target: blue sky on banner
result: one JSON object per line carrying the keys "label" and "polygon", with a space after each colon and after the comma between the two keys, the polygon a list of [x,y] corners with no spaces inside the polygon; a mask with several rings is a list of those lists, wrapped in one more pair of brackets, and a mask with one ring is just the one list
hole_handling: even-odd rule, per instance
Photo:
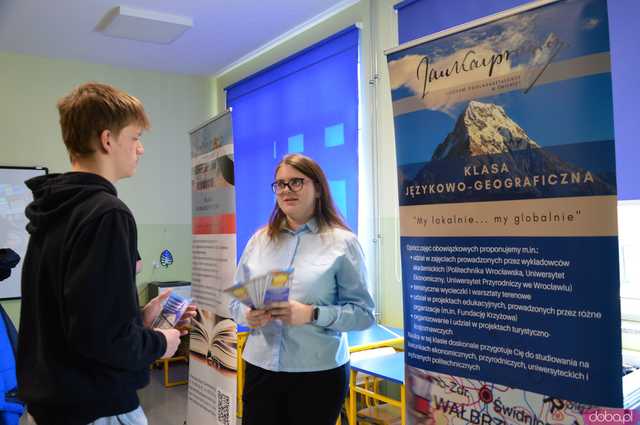
{"label": "blue sky on banner", "polygon": [[[421,60],[427,55],[432,70],[446,68],[472,50],[475,57],[480,58],[510,51],[509,60],[496,66],[494,75],[507,75],[549,59],[554,63],[609,51],[608,26],[606,4],[595,0],[590,2],[567,2],[544,7],[522,14],[506,18],[484,26],[448,36],[389,55],[389,61],[392,77],[392,97],[394,102],[411,97],[420,97],[424,88],[424,78],[416,79],[416,71]],[[613,139],[613,123],[611,97],[611,73],[605,73],[538,85],[526,93],[520,90],[474,99],[487,103],[494,103],[503,107],[509,117],[518,123],[541,147]],[[404,149],[398,144],[398,165],[429,161],[434,150],[452,130],[459,115],[467,106],[468,100],[456,103],[446,102],[395,117],[397,140],[407,140],[403,136],[419,132],[425,149],[418,152],[413,149]],[[533,48],[553,39],[560,40],[562,46],[552,57],[542,58],[546,52],[533,54]],[[484,68],[468,73],[471,79],[487,78],[488,70]],[[563,8],[561,15],[553,11],[559,7]],[[515,53],[519,48],[523,53]]]}

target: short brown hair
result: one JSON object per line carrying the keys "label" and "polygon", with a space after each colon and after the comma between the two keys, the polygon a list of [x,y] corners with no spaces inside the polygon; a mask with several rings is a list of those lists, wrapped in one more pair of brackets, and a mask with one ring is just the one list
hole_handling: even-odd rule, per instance
{"label": "short brown hair", "polygon": [[[330,228],[336,227],[350,230],[336,210],[329,188],[327,179],[321,167],[313,159],[301,154],[288,154],[277,164],[274,174],[276,176],[280,167],[285,164],[292,167],[313,181],[317,191],[319,193],[314,210],[314,217],[316,220],[320,231]],[[286,216],[276,201],[267,226],[267,233],[270,239],[274,240],[278,238],[279,233],[286,220]]]}
{"label": "short brown hair", "polygon": [[133,124],[139,125],[145,129],[149,128],[150,124],[141,101],[123,91],[109,85],[93,82],[89,82],[77,87],[69,94],[58,101],[57,105],[60,116],[60,123],[63,140],[68,151],[71,159],[86,156],[94,153],[98,146],[100,134],[105,130],[109,130],[117,136],[124,127]]}

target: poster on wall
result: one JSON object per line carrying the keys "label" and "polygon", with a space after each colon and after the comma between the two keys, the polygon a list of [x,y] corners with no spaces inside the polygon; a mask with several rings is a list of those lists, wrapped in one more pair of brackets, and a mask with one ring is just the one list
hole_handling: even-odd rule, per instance
{"label": "poster on wall", "polygon": [[[49,173],[48,169],[41,167],[28,167],[0,166],[0,249],[10,248],[23,259],[26,252],[29,240],[29,233],[25,230],[28,221],[25,215],[25,208],[33,199],[32,191],[24,184],[29,179]],[[16,299],[21,297],[21,279],[22,261],[20,261],[12,271],[11,275],[0,283],[0,300],[7,299]]]}
{"label": "poster on wall", "polygon": [[236,404],[237,340],[236,326],[228,309],[228,296],[222,290],[232,284],[235,270],[236,244],[234,171],[233,141],[230,112],[226,112],[208,121],[190,133],[192,165],[191,173],[192,191],[192,295],[198,307],[190,335],[190,357],[187,424],[192,425],[224,425],[235,424]]}
{"label": "poster on wall", "polygon": [[392,93],[398,169],[406,360],[407,419],[409,424],[584,424],[584,413],[594,406],[622,407],[621,345],[613,113],[606,0],[540,1],[413,42],[387,53]]}

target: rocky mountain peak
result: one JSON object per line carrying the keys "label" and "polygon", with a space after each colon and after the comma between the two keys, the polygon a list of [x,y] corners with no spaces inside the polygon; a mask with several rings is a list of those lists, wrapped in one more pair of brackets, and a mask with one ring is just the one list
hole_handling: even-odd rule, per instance
{"label": "rocky mountain peak", "polygon": [[511,152],[512,151],[540,147],[526,133],[523,129],[510,118],[502,107],[494,104],[475,101],[471,101],[458,118],[453,130],[435,150],[432,159],[444,159],[452,157],[464,157]]}

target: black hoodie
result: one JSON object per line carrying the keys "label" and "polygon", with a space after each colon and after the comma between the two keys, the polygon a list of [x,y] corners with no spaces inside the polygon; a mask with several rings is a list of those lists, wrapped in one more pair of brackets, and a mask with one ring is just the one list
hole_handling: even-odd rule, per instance
{"label": "black hoodie", "polygon": [[95,174],[73,172],[36,177],[27,181],[27,186],[33,191],[34,201],[26,207],[30,238],[22,270],[22,295],[17,364],[19,395],[26,403],[29,411],[39,425],[65,425],[86,424],[100,417],[117,415],[133,410],[139,406],[136,390],[148,384],[150,364],[166,351],[166,341],[163,334],[143,327],[135,281],[135,265],[137,253],[137,231],[133,216],[124,203],[118,199],[116,189],[109,181]]}

